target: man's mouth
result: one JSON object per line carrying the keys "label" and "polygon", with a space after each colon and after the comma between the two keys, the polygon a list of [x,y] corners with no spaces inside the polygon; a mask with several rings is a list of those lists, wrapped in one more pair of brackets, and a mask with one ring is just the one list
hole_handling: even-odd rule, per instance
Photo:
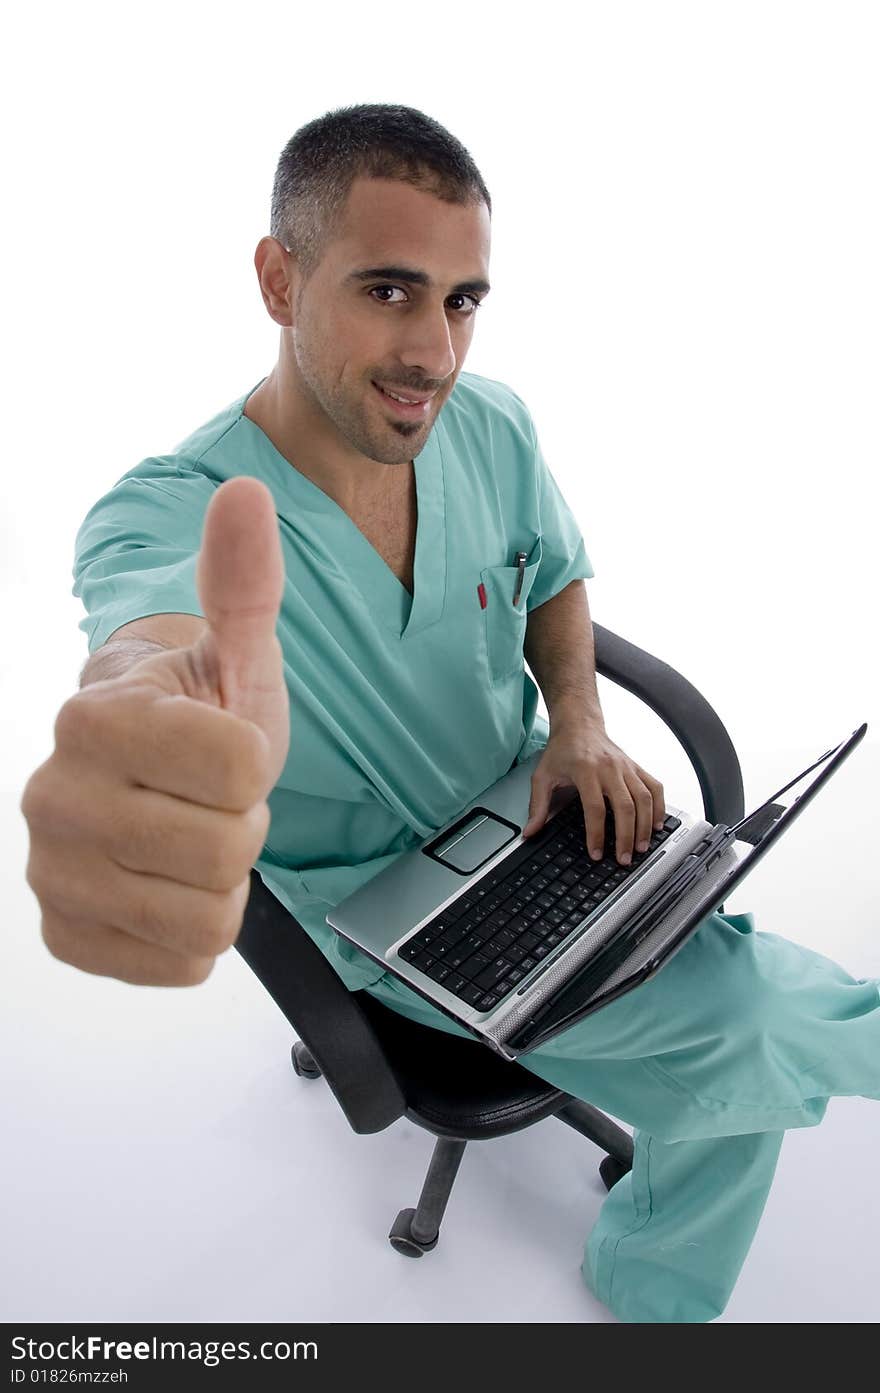
{"label": "man's mouth", "polygon": [[416,420],[426,419],[436,392],[427,396],[406,391],[402,389],[383,388],[373,380],[372,384],[384,401],[388,403],[389,407],[397,413],[407,419]]}

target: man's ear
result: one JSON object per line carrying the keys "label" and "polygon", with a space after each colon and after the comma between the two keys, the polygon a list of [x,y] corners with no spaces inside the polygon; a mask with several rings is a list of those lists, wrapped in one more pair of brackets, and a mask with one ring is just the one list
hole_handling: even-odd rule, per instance
{"label": "man's ear", "polygon": [[258,243],[254,256],[254,263],[264,304],[270,317],[282,327],[290,327],[293,323],[293,311],[300,278],[295,259],[275,237],[265,236]]}

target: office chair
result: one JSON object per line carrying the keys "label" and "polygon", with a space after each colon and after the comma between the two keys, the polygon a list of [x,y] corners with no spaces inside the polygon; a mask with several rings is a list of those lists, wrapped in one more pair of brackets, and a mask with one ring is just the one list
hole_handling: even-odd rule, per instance
{"label": "office chair", "polygon": [[[631,1136],[592,1106],[545,1083],[516,1062],[506,1061],[483,1044],[418,1024],[382,1005],[364,990],[350,992],[298,922],[269,891],[256,870],[236,947],[301,1038],[292,1047],[293,1068],[300,1077],[314,1079],[323,1075],[355,1133],[374,1133],[404,1116],[438,1138],[416,1208],[401,1209],[388,1236],[394,1248],[406,1256],[418,1257],[434,1248],[455,1177],[468,1141],[500,1137],[553,1116],[582,1133],[607,1153],[599,1168],[607,1190],[631,1168],[633,1151]],[[722,722],[704,697],[672,667],[594,622],[596,671],[646,702],[679,739],[698,777],[707,822],[733,824],[744,816],[744,793],[738,756]],[[745,824],[738,837],[755,842],[763,829]]]}

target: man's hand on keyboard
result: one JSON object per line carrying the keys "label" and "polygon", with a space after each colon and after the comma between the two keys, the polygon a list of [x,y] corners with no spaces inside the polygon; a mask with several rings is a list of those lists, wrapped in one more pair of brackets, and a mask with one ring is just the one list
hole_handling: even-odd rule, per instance
{"label": "man's hand on keyboard", "polygon": [[604,853],[606,818],[605,797],[613,811],[616,844],[615,853],[620,864],[630,864],[633,850],[646,851],[653,829],[661,829],[666,812],[662,785],[624,753],[608,736],[601,720],[587,717],[552,727],[547,745],[536,766],[532,777],[529,818],[523,830],[525,838],[537,833],[545,823],[553,791],[557,787],[576,786],[583,806],[589,855],[598,861]]}

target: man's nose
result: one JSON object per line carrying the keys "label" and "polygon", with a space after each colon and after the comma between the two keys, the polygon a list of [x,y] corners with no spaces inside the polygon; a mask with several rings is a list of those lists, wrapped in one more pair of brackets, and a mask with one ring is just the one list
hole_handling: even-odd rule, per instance
{"label": "man's nose", "polygon": [[419,315],[410,317],[405,338],[398,350],[401,362],[410,368],[418,368],[425,378],[438,381],[445,380],[455,371],[456,359],[446,311],[426,308]]}

